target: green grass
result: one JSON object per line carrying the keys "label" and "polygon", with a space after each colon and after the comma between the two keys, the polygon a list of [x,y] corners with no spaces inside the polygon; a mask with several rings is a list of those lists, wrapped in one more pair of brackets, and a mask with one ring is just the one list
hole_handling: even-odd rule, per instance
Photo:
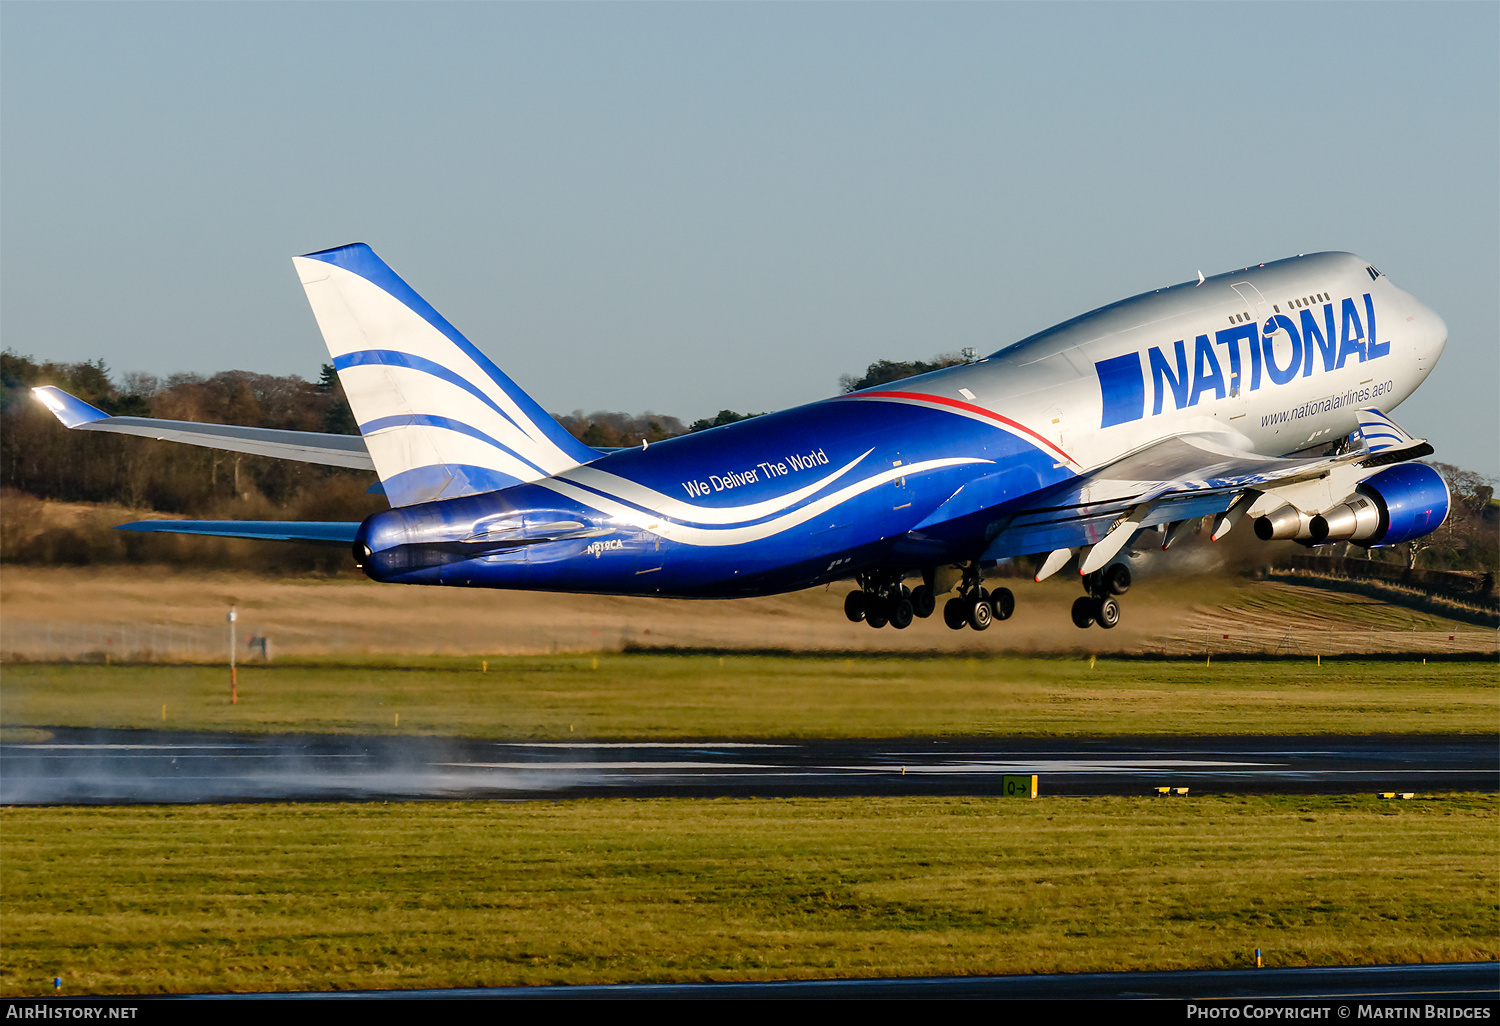
{"label": "green grass", "polygon": [[1037,799],[680,800],[171,807],[7,808],[0,811],[0,893],[3,897],[0,991],[9,996],[51,993],[51,977],[63,977],[63,994],[346,989],[604,982],[812,978],[1201,968],[1249,965],[1258,946],[1271,966],[1496,959],[1500,953],[1496,796],[1462,795],[1401,803],[1362,797],[1261,797]]}
{"label": "green grass", "polygon": [[1303,660],[1265,661],[1091,660],[1074,658],[839,657],[628,653],[618,655],[490,658],[484,673],[479,659],[429,658],[392,662],[253,666],[240,669],[238,705],[229,705],[227,669],[201,666],[6,664],[0,694],[0,727],[62,725],[259,731],[428,733],[503,738],[774,736],[1030,735],[1131,734],[1491,733],[1500,728],[1500,676],[1492,659],[1462,662]]}

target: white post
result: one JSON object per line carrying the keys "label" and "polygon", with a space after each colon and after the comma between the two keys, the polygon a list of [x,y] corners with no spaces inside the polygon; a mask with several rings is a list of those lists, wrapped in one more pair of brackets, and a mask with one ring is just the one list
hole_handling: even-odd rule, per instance
{"label": "white post", "polygon": [[229,658],[231,673],[231,704],[237,704],[237,679],[236,656],[236,632],[235,623],[237,619],[237,612],[235,607],[231,606],[226,618],[228,624],[229,644]]}

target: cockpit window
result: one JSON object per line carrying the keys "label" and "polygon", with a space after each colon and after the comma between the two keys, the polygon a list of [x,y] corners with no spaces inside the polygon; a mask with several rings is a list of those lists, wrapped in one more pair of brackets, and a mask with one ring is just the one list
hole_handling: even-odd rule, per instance
{"label": "cockpit window", "polygon": [[1366,270],[1369,274],[1372,280],[1377,279],[1382,273],[1372,266],[1367,266]]}

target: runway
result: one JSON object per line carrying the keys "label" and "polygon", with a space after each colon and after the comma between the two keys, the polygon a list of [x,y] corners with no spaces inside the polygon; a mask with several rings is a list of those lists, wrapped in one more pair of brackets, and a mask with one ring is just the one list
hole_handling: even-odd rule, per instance
{"label": "runway", "polygon": [[34,728],[35,741],[0,743],[0,804],[83,804],[576,798],[589,797],[976,796],[1002,794],[1008,777],[1037,775],[1039,796],[1150,795],[1162,786],[1197,793],[1328,794],[1390,792],[1500,791],[1500,756],[1493,736],[1451,735],[1272,737],[956,738],[525,742],[413,736],[288,735]]}
{"label": "runway", "polygon": [[1340,1002],[1374,1002],[1374,1017],[1409,1017],[1413,1002],[1432,1002],[1448,1008],[1457,1003],[1488,1004],[1500,999],[1500,964],[1476,963],[1129,972],[972,977],[513,987],[440,990],[191,995],[183,999],[335,1000],[515,1000],[836,1000],[840,999],[1053,1001],[1060,1000],[1165,1000],[1220,1003],[1237,1008],[1234,1015],[1214,1014],[1213,1018],[1279,1018],[1274,1009],[1322,1001],[1326,1010],[1309,1018],[1349,1018],[1355,1010]]}

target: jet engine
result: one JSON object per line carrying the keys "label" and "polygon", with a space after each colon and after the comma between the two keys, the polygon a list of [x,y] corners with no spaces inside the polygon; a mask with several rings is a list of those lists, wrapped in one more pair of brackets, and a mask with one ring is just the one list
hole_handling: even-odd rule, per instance
{"label": "jet engine", "polygon": [[1451,502],[1446,482],[1436,470],[1418,462],[1396,465],[1362,482],[1353,494],[1334,507],[1312,516],[1287,504],[1255,521],[1256,535],[1264,540],[1293,539],[1312,545],[1343,540],[1370,547],[1396,544],[1431,533],[1445,520]]}

